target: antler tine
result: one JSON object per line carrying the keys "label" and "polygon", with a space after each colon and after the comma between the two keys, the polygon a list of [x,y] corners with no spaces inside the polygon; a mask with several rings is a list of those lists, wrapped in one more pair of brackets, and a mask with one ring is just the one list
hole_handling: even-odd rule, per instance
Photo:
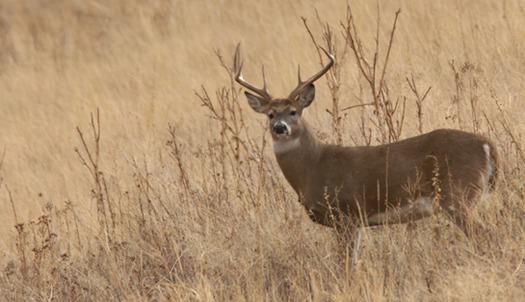
{"label": "antler tine", "polygon": [[265,72],[264,65],[262,65],[262,69],[263,83],[263,90],[267,92],[267,83],[265,75]]}
{"label": "antler tine", "polygon": [[234,66],[235,80],[244,87],[259,95],[269,101],[273,100],[267,88],[267,84],[265,76],[264,65],[262,69],[263,79],[264,85],[262,89],[257,88],[244,80],[242,74],[243,61],[241,61],[240,56],[240,42],[236,48],[234,59]]}
{"label": "antler tine", "polygon": [[237,77],[242,77],[241,73],[243,62],[240,61],[240,42],[239,42],[236,47],[234,58],[234,69],[233,71],[235,75],[235,79],[237,79]]}
{"label": "antler tine", "polygon": [[335,56],[324,48],[320,46],[320,47],[328,57],[329,61],[326,66],[325,66],[317,73],[307,80],[303,82],[301,80],[300,71],[300,67],[299,65],[298,78],[298,84],[296,88],[291,92],[288,99],[291,100],[295,100],[303,88],[311,84],[317,80],[325,74],[333,65],[335,61]]}

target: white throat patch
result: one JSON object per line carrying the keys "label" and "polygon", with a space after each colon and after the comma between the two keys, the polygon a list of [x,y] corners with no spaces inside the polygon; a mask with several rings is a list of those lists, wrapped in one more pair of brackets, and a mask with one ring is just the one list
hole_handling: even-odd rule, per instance
{"label": "white throat patch", "polygon": [[293,140],[279,141],[274,141],[273,144],[273,150],[275,154],[280,154],[288,152],[299,147],[300,146],[300,142],[299,138],[294,138]]}

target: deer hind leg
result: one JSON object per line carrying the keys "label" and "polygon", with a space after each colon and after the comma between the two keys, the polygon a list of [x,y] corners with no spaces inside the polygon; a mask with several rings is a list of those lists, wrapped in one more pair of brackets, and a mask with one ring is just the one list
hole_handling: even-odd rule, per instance
{"label": "deer hind leg", "polygon": [[472,188],[465,190],[461,190],[457,189],[456,192],[447,197],[443,198],[440,202],[440,206],[444,211],[449,219],[468,237],[470,237],[472,229],[472,225],[470,217],[470,211],[472,211],[472,206],[481,196],[479,191]]}
{"label": "deer hind leg", "polygon": [[458,209],[453,207],[449,207],[447,208],[443,208],[449,219],[464,233],[466,237],[470,237],[471,232],[466,213],[463,209]]}
{"label": "deer hind leg", "polygon": [[471,217],[473,206],[482,200],[487,198],[488,193],[494,186],[497,173],[497,165],[491,158],[490,149],[488,145],[484,145],[487,157],[487,165],[484,171],[480,175],[477,181],[469,184],[461,185],[454,185],[450,184],[450,194],[444,197],[439,203],[448,216],[463,232],[468,238],[472,231]]}

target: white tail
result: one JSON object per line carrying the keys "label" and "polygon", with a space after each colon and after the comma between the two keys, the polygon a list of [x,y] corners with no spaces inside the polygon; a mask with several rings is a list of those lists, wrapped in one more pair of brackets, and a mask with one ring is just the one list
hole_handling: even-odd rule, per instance
{"label": "white tail", "polygon": [[429,216],[435,211],[434,205],[439,205],[462,230],[467,233],[465,220],[468,209],[481,194],[494,187],[498,166],[498,154],[495,145],[488,139],[479,135],[456,130],[443,129],[389,144],[377,146],[348,147],[323,143],[315,137],[302,116],[303,109],[311,104],[315,95],[314,82],[326,73],[334,63],[334,55],[323,49],[330,61],[323,69],[303,83],[299,77],[299,84],[287,98],[272,98],[267,89],[263,68],[264,87],[259,89],[244,81],[241,72],[242,67],[238,45],[235,53],[234,68],[236,81],[258,95],[245,92],[250,106],[257,112],[267,115],[273,142],[273,149],[283,174],[298,195],[299,199],[315,222],[335,227],[343,216],[363,225],[376,225],[388,223],[402,223]]}

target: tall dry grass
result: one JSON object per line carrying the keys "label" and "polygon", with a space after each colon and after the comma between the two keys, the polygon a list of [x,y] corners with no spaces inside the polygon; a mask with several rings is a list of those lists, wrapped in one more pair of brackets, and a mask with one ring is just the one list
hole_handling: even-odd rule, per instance
{"label": "tall dry grass", "polygon": [[[248,3],[243,2],[159,1],[147,4],[140,1],[3,1],[0,10],[0,156],[1,249],[0,298],[7,301],[74,300],[179,300],[450,301],[477,300],[520,301],[525,294],[523,172],[523,90],[525,27],[521,0],[468,2],[449,0],[439,2],[401,1],[353,3],[351,23],[345,1],[316,1]],[[453,226],[440,216],[410,224],[363,229],[358,262],[352,266],[349,247],[341,244],[334,231],[311,223],[274,161],[263,118],[253,113],[228,73],[235,44],[241,41],[245,60],[244,76],[256,82],[263,62],[274,95],[285,95],[295,84],[296,65],[300,63],[304,74],[311,74],[321,64],[313,39],[321,45],[326,23],[334,33],[338,62],[329,77],[318,81],[317,99],[305,115],[322,140],[347,144],[378,144],[446,126],[481,133],[497,141],[503,161],[497,190],[473,210],[473,235],[469,238],[458,236]],[[375,94],[365,67],[378,53],[376,77],[385,79],[381,90]],[[390,41],[395,12],[401,10],[391,45]],[[362,46],[353,52],[348,33]]]}

